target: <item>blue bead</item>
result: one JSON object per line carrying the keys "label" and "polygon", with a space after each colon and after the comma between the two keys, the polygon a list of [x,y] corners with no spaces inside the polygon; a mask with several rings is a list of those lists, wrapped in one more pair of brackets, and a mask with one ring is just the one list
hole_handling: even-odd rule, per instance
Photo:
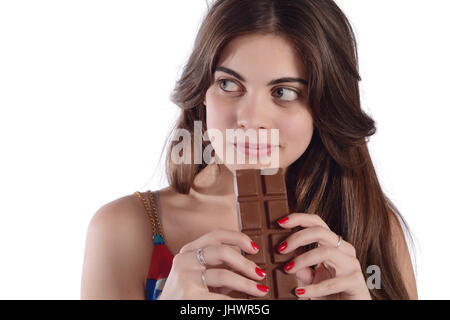
{"label": "blue bead", "polygon": [[154,237],[153,241],[154,243],[154,245],[159,244],[163,244],[165,243],[163,238],[162,235],[158,234],[157,233]]}

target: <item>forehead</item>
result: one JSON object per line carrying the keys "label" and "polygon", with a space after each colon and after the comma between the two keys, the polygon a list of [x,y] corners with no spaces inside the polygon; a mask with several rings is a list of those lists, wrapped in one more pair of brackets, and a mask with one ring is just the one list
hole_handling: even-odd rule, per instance
{"label": "forehead", "polygon": [[237,71],[242,74],[251,81],[260,81],[265,82],[277,77],[284,77],[288,76],[306,78],[306,68],[301,58],[289,41],[280,36],[272,34],[252,34],[238,37],[229,42],[224,49],[218,61],[217,66],[225,66]]}

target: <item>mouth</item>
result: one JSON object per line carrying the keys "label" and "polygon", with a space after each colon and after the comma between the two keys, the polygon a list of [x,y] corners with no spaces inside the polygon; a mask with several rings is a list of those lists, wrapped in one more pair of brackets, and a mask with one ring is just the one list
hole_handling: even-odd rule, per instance
{"label": "mouth", "polygon": [[261,145],[256,145],[247,143],[243,144],[240,144],[234,143],[234,147],[239,151],[247,155],[254,156],[270,156],[272,152],[272,150],[280,146],[273,146],[269,144]]}

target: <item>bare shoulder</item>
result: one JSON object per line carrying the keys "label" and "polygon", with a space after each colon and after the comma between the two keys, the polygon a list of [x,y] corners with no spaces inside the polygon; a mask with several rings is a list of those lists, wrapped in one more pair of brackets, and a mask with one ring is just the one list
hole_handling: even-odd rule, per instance
{"label": "bare shoulder", "polygon": [[389,214],[390,221],[392,238],[394,245],[395,251],[397,258],[398,265],[400,269],[400,273],[406,285],[409,295],[412,300],[418,300],[418,295],[416,281],[414,270],[412,263],[411,257],[405,237],[405,235],[398,217],[389,209],[390,216]]}
{"label": "bare shoulder", "polygon": [[153,248],[151,224],[140,199],[134,194],[130,194],[109,202],[100,207],[91,218],[87,231],[83,267],[81,291],[81,299],[145,299],[145,279]]}
{"label": "bare shoulder", "polygon": [[[124,231],[130,231],[130,226],[134,226],[141,225],[143,220],[148,222],[148,219],[145,213],[145,209],[140,199],[133,193],[111,201],[105,204],[98,209],[93,216],[90,222],[90,227],[94,228],[99,227],[114,227],[119,228]],[[144,231],[148,231],[147,227]],[[150,234],[148,238],[152,238]]]}

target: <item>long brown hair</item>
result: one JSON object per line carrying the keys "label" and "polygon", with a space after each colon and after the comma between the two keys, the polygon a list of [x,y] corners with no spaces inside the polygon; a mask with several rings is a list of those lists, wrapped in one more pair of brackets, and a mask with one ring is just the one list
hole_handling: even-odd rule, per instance
{"label": "long brown hair", "polygon": [[[194,121],[202,121],[202,134],[206,129],[204,97],[212,81],[216,64],[224,48],[232,39],[244,34],[276,34],[288,40],[304,62],[308,72],[308,95],[314,122],[314,134],[305,153],[287,168],[286,175],[290,212],[307,212],[319,214],[330,228],[354,246],[364,274],[368,266],[377,265],[381,271],[381,289],[370,290],[373,299],[409,299],[408,293],[400,275],[394,252],[389,216],[394,214],[401,220],[409,235],[409,228],[398,210],[381,189],[367,146],[368,138],[376,133],[375,121],[361,109],[358,80],[360,81],[356,40],[351,26],[345,15],[332,0],[215,0],[208,9],[199,30],[190,56],[171,96],[171,101],[181,108],[181,114],[173,129],[186,129],[194,136]],[[196,175],[206,167],[206,163],[196,164],[175,164],[170,158],[173,148],[179,141],[167,142],[166,172],[169,183],[179,193],[188,194]],[[209,143],[203,141],[202,152]]]}

